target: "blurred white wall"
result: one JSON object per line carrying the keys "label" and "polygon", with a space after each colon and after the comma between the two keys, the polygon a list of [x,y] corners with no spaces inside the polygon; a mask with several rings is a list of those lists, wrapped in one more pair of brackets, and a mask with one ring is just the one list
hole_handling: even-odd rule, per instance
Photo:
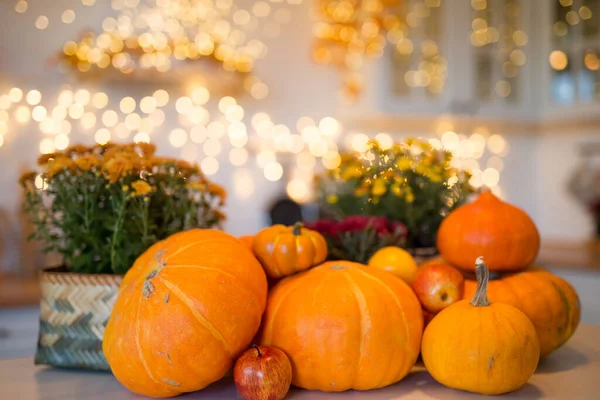
{"label": "blurred white wall", "polygon": [[[385,73],[389,70],[390,60],[384,59],[366,66],[369,88],[360,103],[352,107],[344,106],[339,97],[340,77],[333,68],[314,65],[310,59],[312,32],[310,13],[311,2],[306,0],[301,6],[289,6],[293,16],[291,23],[283,26],[279,37],[267,42],[269,48],[267,57],[257,63],[256,74],[266,82],[270,90],[268,98],[259,102],[247,98],[240,101],[248,114],[266,110],[274,121],[293,127],[299,117],[307,115],[317,120],[325,116],[332,116],[342,120],[362,113],[375,115],[391,102]],[[119,99],[126,95],[139,98],[150,93],[142,87],[125,88],[118,86],[107,87],[99,83],[80,83],[72,77],[47,66],[47,60],[60,51],[64,42],[77,39],[79,34],[87,28],[97,30],[106,14],[109,2],[98,1],[95,7],[85,7],[77,0],[55,0],[51,1],[30,1],[27,14],[14,13],[14,1],[0,2],[0,93],[15,85],[26,90],[39,89],[46,99],[54,99],[60,86],[66,82],[77,88],[86,87],[107,92],[113,101],[112,108],[117,108]],[[506,159],[500,183],[507,199],[528,211],[536,221],[543,237],[551,238],[584,239],[591,236],[591,224],[584,211],[566,192],[566,182],[578,160],[578,145],[583,140],[598,140],[598,133],[533,135],[529,132],[507,136],[511,150]],[[235,235],[255,232],[267,221],[264,212],[267,205],[285,191],[285,179],[276,183],[268,182],[253,162],[248,163],[247,171],[238,172],[229,164],[226,153],[220,156],[220,170],[211,178],[227,188],[230,195],[226,211],[229,217],[226,229]],[[16,181],[23,170],[33,167],[42,135],[36,125],[29,124],[24,127],[11,125],[0,150],[0,208],[10,219],[10,228],[2,227],[2,237],[19,235],[18,215],[20,206],[19,191]],[[152,136],[162,154],[176,156],[180,152],[169,145],[166,131]],[[235,186],[236,176],[245,178],[252,175],[252,191],[245,191],[245,197],[238,196]],[[18,264],[18,255],[5,247],[0,267]],[[36,30],[33,23],[38,15],[48,15],[51,24],[45,31]],[[92,136],[77,131],[74,126],[70,142],[92,143]],[[59,22],[62,11],[69,8],[77,12],[75,21],[68,25]]]}

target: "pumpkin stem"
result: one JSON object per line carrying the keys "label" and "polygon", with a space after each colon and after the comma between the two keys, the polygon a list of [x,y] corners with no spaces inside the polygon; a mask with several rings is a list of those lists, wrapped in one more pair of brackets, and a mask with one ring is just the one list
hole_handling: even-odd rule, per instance
{"label": "pumpkin stem", "polygon": [[301,230],[303,226],[302,222],[299,222],[295,223],[292,229],[292,233],[297,236],[300,236],[301,234]]}
{"label": "pumpkin stem", "polygon": [[477,288],[474,296],[470,303],[472,305],[476,307],[483,307],[488,306],[491,304],[487,296],[487,290],[489,279],[489,271],[483,260],[483,256],[479,256],[475,262],[476,266],[475,270],[477,279]]}
{"label": "pumpkin stem", "polygon": [[252,348],[256,349],[257,353],[257,356],[260,357],[262,356],[262,352],[261,354],[259,347],[255,344],[254,345],[253,343]]}

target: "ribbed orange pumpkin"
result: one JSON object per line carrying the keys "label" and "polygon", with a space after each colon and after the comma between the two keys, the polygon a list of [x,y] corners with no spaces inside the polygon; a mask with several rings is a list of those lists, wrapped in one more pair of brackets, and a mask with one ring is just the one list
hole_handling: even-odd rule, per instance
{"label": "ribbed orange pumpkin", "polygon": [[483,394],[501,394],[516,390],[524,385],[533,374],[539,361],[540,349],[534,326],[523,312],[510,305],[487,300],[486,292],[488,281],[488,271],[481,259],[478,259],[477,273],[478,277],[477,289],[471,301],[462,300],[445,308],[431,320],[424,332],[422,344],[422,358],[425,366],[434,379],[448,387]]}
{"label": "ribbed orange pumpkin", "polygon": [[323,262],[327,256],[327,243],[320,233],[309,229],[303,228],[301,223],[292,226],[276,225],[263,229],[254,237],[252,250],[270,278],[281,278],[307,269]]}
{"label": "ribbed orange pumpkin", "polygon": [[438,231],[437,238],[437,247],[444,259],[457,267],[467,270],[474,270],[473,260],[482,255],[490,271],[512,271],[521,270],[531,265],[534,261],[538,253],[540,245],[540,238],[536,226],[529,216],[522,210],[499,199],[490,192],[484,192],[472,203],[461,206],[449,214],[443,221]]}
{"label": "ribbed orange pumpkin", "polygon": [[[568,341],[575,331],[580,321],[581,311],[580,301],[575,290],[567,281],[540,268],[533,267],[525,271],[518,273],[504,275],[489,282],[487,293],[490,301],[509,304],[519,309],[528,316],[535,328],[539,340],[541,356],[547,355]],[[470,299],[474,295],[477,285],[476,280],[466,278],[463,298]]]}
{"label": "ribbed orange pumpkin", "polygon": [[282,280],[270,291],[264,316],[261,343],[282,349],[289,357],[292,363],[294,385],[307,389],[334,392],[352,389],[365,390],[380,388],[397,382],[407,375],[418,357],[423,325],[423,317],[420,304],[409,286],[399,278],[391,274],[356,263],[344,261],[332,261]]}
{"label": "ribbed orange pumpkin", "polygon": [[103,350],[114,375],[128,389],[139,394],[160,398],[198,390],[222,378],[228,371],[237,356],[246,349],[259,328],[266,301],[267,283],[263,269],[247,248],[237,239],[223,232],[212,230],[192,230],[176,234],[154,245],[138,258],[124,278],[118,297],[105,331]]}

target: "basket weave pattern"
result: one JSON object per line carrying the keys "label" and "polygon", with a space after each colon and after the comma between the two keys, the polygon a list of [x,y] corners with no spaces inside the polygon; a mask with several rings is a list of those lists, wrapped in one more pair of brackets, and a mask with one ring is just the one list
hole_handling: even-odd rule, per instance
{"label": "basket weave pattern", "polygon": [[41,275],[41,287],[42,291],[39,340],[34,363],[64,367],[101,370],[110,370],[102,351],[102,341],[106,324],[116,300],[122,277],[117,275],[100,275],[70,273],[58,268],[43,271]]}

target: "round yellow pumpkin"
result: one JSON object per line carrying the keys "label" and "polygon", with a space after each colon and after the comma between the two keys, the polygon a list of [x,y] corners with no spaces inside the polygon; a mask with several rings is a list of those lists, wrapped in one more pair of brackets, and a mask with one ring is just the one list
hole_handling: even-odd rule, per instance
{"label": "round yellow pumpkin", "polygon": [[478,282],[476,291],[471,302],[462,300],[445,308],[430,321],[423,335],[421,355],[425,366],[435,380],[448,387],[483,394],[500,394],[513,391],[523,386],[533,374],[539,361],[540,347],[534,326],[525,314],[515,307],[502,303],[489,301],[487,297],[487,286],[489,277],[487,268],[479,258],[477,269]]}
{"label": "round yellow pumpkin", "polygon": [[223,377],[231,367],[236,357],[247,348],[259,328],[266,301],[267,283],[264,271],[249,249],[238,239],[220,231],[197,229],[176,234],[154,245],[139,257],[125,276],[115,305],[105,331],[103,350],[113,373],[119,382],[135,393],[158,398],[172,396],[201,389]]}
{"label": "round yellow pumpkin", "polygon": [[293,376],[292,383],[296,386],[311,390],[334,392],[352,389],[367,390],[379,388],[398,382],[408,374],[418,357],[423,325],[423,315],[417,297],[406,283],[394,275],[356,263],[344,261],[332,261],[296,275],[284,279],[270,291],[263,321],[261,344],[281,348],[292,361]]}

